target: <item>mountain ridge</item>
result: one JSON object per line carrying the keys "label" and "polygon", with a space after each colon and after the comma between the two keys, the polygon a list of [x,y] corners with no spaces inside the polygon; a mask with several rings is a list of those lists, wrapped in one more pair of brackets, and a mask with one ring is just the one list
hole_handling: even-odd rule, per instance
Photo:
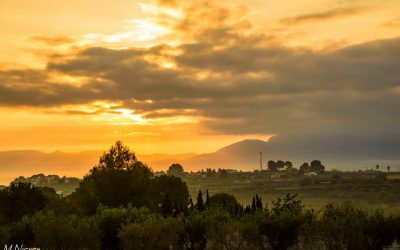
{"label": "mountain ridge", "polygon": [[[313,139],[318,137],[304,136],[299,138],[293,137],[274,137],[267,141],[255,139],[247,139],[227,145],[213,152],[202,154],[187,153],[179,154],[137,154],[138,159],[144,162],[155,171],[165,171],[173,163],[181,163],[186,171],[194,171],[207,168],[215,168],[240,169],[246,171],[252,171],[260,168],[260,152],[262,152],[262,160],[264,169],[268,160],[291,160],[297,168],[302,162],[309,162],[316,159],[321,160],[329,168],[365,169],[366,166],[372,168],[377,164],[390,164],[396,166],[400,164],[400,148],[394,143],[390,154],[374,155],[368,155],[368,148],[371,144],[379,147],[380,143],[360,143],[356,140],[351,144],[339,137],[324,138],[319,140]],[[46,153],[35,150],[12,150],[8,151],[0,151],[0,184],[5,184],[21,175],[31,175],[39,173],[63,175],[81,177],[89,171],[97,162],[104,150],[89,150],[78,152],[67,152],[57,151]]]}

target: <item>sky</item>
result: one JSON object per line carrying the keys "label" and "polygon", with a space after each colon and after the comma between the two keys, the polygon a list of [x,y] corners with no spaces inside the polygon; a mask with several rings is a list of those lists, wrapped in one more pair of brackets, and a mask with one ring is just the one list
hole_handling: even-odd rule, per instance
{"label": "sky", "polygon": [[225,145],[247,138],[267,139],[272,138],[286,138],[301,141],[317,138],[331,138],[371,146],[370,150],[380,150],[400,144],[400,22],[400,2],[396,0],[248,0],[195,1],[161,0],[157,1],[109,0],[1,0],[0,8],[0,151],[30,149],[48,152],[59,150],[72,152],[86,150],[103,150],[119,139],[141,154],[162,153],[200,153],[211,152]]}

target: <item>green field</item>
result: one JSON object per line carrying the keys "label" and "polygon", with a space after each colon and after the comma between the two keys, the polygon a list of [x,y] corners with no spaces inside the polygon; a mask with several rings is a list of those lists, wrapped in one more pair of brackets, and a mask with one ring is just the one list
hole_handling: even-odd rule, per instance
{"label": "green field", "polygon": [[312,208],[317,210],[329,203],[335,203],[351,202],[358,207],[368,210],[382,209],[386,212],[394,213],[400,211],[400,181],[390,179],[383,181],[378,181],[374,179],[370,179],[357,175],[353,179],[334,180],[328,175],[309,178],[281,178],[273,179],[258,177],[230,177],[226,178],[188,177],[182,179],[187,183],[191,197],[195,197],[200,189],[204,192],[208,189],[210,195],[223,192],[234,195],[240,203],[246,204],[250,204],[254,195],[257,194],[262,197],[264,203],[271,204],[274,199],[281,197],[288,193],[295,194],[302,200],[307,208]]}

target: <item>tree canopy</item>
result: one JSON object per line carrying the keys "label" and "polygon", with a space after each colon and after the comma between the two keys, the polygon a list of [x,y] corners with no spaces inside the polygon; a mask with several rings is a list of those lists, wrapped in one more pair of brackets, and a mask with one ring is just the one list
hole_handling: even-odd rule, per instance
{"label": "tree canopy", "polygon": [[183,174],[184,170],[181,164],[175,163],[173,164],[171,164],[167,172],[170,175],[181,176]]}
{"label": "tree canopy", "polygon": [[44,208],[48,201],[46,197],[40,190],[40,189],[33,186],[29,183],[20,183],[11,183],[11,185],[0,191],[0,223],[5,222],[15,221],[21,218],[25,215],[31,215],[37,211]]}

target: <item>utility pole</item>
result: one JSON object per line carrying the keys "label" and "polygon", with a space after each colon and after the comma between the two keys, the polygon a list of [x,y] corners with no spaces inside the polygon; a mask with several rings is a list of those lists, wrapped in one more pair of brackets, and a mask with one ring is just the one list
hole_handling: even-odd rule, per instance
{"label": "utility pole", "polygon": [[262,152],[260,152],[260,169],[262,172]]}

